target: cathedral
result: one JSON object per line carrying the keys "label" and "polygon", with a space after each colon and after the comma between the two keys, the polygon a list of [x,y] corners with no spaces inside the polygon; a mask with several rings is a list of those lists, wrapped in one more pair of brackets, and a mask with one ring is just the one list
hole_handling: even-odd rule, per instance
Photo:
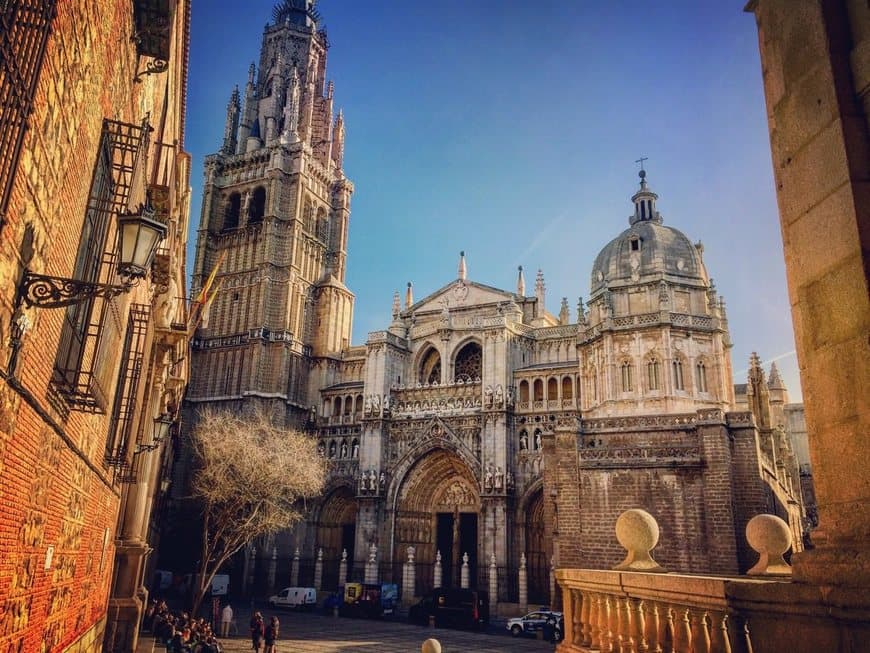
{"label": "cathedral", "polygon": [[[327,40],[312,0],[287,0],[277,5],[264,32],[259,64],[252,64],[243,93],[231,92],[221,150],[206,159],[203,203],[194,270],[194,293],[217,267],[216,296],[193,342],[192,377],[185,402],[188,426],[205,404],[238,410],[255,403],[266,405],[290,427],[309,429],[331,466],[327,487],[295,530],[247,550],[242,583],[266,593],[269,561],[276,563],[280,578],[313,585],[315,560],[320,559],[319,589],[330,590],[348,580],[363,580],[366,566],[375,565],[378,580],[402,583],[402,569],[413,547],[417,596],[432,588],[435,565],[440,564],[443,585],[459,586],[466,564],[471,585],[490,589],[495,570],[498,604],[553,601],[553,567],[610,567],[624,556],[612,533],[615,520],[624,509],[640,507],[652,513],[668,536],[655,551],[658,562],[672,571],[739,573],[755,563],[743,534],[748,519],[761,512],[776,512],[789,521],[800,545],[802,504],[795,456],[779,424],[771,420],[769,385],[757,360],[739,401],[735,399],[726,308],[706,270],[702,246],[665,222],[644,170],[628,205],[628,227],[603,247],[590,267],[589,299],[572,310],[563,298],[558,315],[547,311],[544,277],[539,270],[528,293],[522,267],[514,289],[498,289],[472,279],[460,253],[456,278],[419,300],[408,283],[403,303],[395,294],[391,321],[360,345],[350,345],[354,295],[345,283],[352,184],[343,171],[345,125],[326,75]],[[528,587],[517,580],[523,568]]]}

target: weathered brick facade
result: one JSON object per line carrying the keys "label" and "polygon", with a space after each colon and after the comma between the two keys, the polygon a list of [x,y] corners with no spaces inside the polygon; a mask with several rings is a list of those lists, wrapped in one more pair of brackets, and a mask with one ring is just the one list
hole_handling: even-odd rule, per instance
{"label": "weathered brick facade", "polygon": [[[184,245],[187,229],[187,155],[181,151],[186,73],[188,4],[171,2],[169,32],[163,36],[169,54],[167,71],[134,79],[150,60],[134,41],[138,3],[124,0],[67,0],[60,2],[6,3],[3,23],[20,29],[29,18],[21,5],[39,5],[53,16],[37,80],[18,165],[10,173],[11,189],[6,213],[0,217],[0,448],[0,651],[101,650],[113,575],[119,543],[131,544],[117,524],[123,503],[132,509],[142,503],[136,495],[154,488],[162,447],[146,451],[139,446],[151,443],[154,416],[170,410],[185,376],[183,367],[173,367],[184,345],[175,333],[184,331]],[[25,271],[67,278],[76,275],[76,258],[89,200],[106,119],[126,124],[139,136],[146,115],[153,127],[147,148],[138,140],[136,169],[126,199],[130,213],[149,195],[168,230],[149,275],[130,291],[109,300],[94,300],[90,319],[105,307],[101,338],[95,338],[82,360],[92,355],[97,378],[111,381],[89,395],[94,401],[87,411],[57,389],[57,362],[68,309],[18,306],[16,290]],[[135,359],[124,345],[132,308],[149,318],[142,321],[141,371],[129,397],[116,391],[125,378],[122,361]],[[107,465],[106,452],[124,419],[131,439],[119,449],[124,460]],[[115,215],[108,219],[105,254],[115,252]],[[100,283],[119,284],[112,264],[100,265]],[[13,318],[26,327],[19,347],[11,344]],[[135,510],[138,520],[147,522],[148,512]],[[16,128],[4,120],[0,130]],[[140,28],[148,28],[148,18],[140,20]]]}

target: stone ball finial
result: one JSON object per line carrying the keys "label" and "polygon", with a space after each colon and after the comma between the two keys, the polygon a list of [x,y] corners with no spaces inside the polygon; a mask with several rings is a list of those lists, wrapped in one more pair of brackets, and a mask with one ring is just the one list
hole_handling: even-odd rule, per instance
{"label": "stone ball finial", "polygon": [[438,639],[431,638],[424,641],[421,648],[421,653],[442,653],[442,648]]}
{"label": "stone ball finial", "polygon": [[652,557],[650,552],[657,545],[659,538],[659,527],[654,517],[646,511],[639,509],[631,509],[622,513],[616,521],[615,530],[617,539],[622,547],[628,551],[626,557],[620,564],[613,567],[614,570],[629,571],[658,572],[667,572]]}
{"label": "stone ball finial", "polygon": [[792,542],[792,535],[788,524],[778,516],[767,514],[759,514],[752,518],[746,526],[746,538],[750,545],[759,555],[759,560],[757,564],[746,572],[750,575],[791,575],[792,571],[791,566],[783,559],[783,554],[791,548]]}

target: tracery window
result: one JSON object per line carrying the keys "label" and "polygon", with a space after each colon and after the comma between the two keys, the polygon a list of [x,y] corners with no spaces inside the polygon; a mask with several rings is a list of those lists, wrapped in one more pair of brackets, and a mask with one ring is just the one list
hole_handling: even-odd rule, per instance
{"label": "tracery window", "polygon": [[471,382],[482,377],[482,350],[479,344],[475,342],[470,342],[461,349],[456,356],[454,368],[454,379],[466,382]]}
{"label": "tracery window", "polygon": [[238,226],[241,209],[241,194],[236,192],[231,194],[230,194],[225,208],[224,217],[222,228],[224,230],[236,229]]}
{"label": "tracery window", "polygon": [[658,360],[654,358],[647,361],[647,381],[649,390],[660,390],[660,364]]}
{"label": "tracery window", "polygon": [[699,361],[696,365],[696,383],[698,392],[706,393],[708,391],[707,384],[706,369],[704,361]]}
{"label": "tracery window", "polygon": [[675,389],[681,391],[685,390],[684,380],[683,375],[683,368],[681,359],[677,358],[673,360],[673,367],[674,385]]}
{"label": "tracery window", "polygon": [[633,383],[632,364],[628,361],[624,361],[621,365],[621,382],[622,392],[631,392],[633,389]]}
{"label": "tracery window", "polygon": [[257,187],[253,192],[250,201],[248,211],[248,222],[251,223],[261,222],[263,219],[265,214],[266,200],[266,190],[262,187]]}
{"label": "tracery window", "polygon": [[436,349],[431,348],[424,357],[421,365],[418,379],[420,383],[430,385],[440,383],[441,379],[441,358],[439,353]]}

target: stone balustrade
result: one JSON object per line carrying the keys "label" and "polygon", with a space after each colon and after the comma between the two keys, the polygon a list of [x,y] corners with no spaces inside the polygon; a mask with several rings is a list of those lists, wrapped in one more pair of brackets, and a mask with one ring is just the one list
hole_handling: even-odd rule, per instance
{"label": "stone balustrade", "polygon": [[735,610],[729,598],[734,585],[776,583],[782,581],[597,570],[561,569],[555,573],[562,590],[565,625],[564,641],[558,649],[562,653],[570,651],[605,651],[609,653],[748,653],[752,651],[751,617]]}

